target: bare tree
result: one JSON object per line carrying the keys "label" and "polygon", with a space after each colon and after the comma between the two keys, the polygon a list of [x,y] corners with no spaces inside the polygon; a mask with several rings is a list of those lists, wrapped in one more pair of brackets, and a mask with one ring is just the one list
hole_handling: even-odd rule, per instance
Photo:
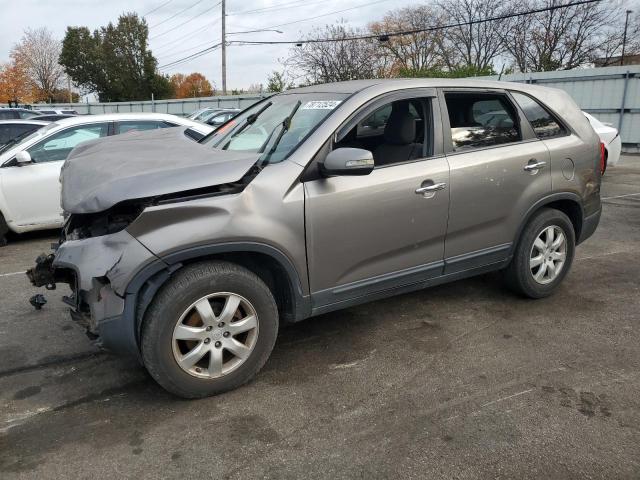
{"label": "bare tree", "polygon": [[[391,57],[393,75],[399,70],[416,72],[434,68],[442,68],[446,63],[445,56],[442,50],[444,32],[440,30],[420,32],[399,36],[392,36],[387,40],[380,43],[380,50]],[[369,28],[371,33],[382,36],[386,33],[404,31],[409,31],[423,29],[427,26],[441,25],[443,21],[441,13],[429,5],[420,5],[398,9],[387,13],[381,21],[370,23]]]}
{"label": "bare tree", "polygon": [[30,29],[26,30],[21,40],[14,48],[14,54],[19,57],[24,63],[27,74],[30,78],[41,99],[47,100],[51,98],[59,87],[64,73],[63,69],[58,62],[61,50],[61,42],[54,38],[52,33],[45,27],[35,29]]}
{"label": "bare tree", "polygon": [[493,62],[504,50],[503,38],[504,20],[495,20],[487,22],[470,23],[485,19],[499,16],[510,11],[514,2],[499,0],[439,0],[436,4],[440,10],[442,18],[446,18],[446,24],[453,26],[444,30],[440,45],[442,56],[450,70],[456,67],[469,67],[478,71],[486,70],[493,66]]}
{"label": "bare tree", "polygon": [[359,79],[374,78],[386,75],[387,65],[385,59],[377,47],[377,41],[365,40],[349,40],[350,37],[361,35],[362,31],[349,27],[343,20],[333,25],[328,25],[323,29],[316,28],[307,36],[306,40],[323,39],[333,39],[337,41],[325,42],[314,42],[304,43],[300,46],[292,47],[287,58],[284,62],[285,66],[300,74],[310,84]]}
{"label": "bare tree", "polygon": [[[521,71],[543,71],[575,68],[593,63],[599,59],[604,58],[604,63],[620,52],[622,43],[622,33],[624,21],[621,17],[624,11],[619,2],[599,2],[589,4],[577,5],[549,10],[512,19],[504,37],[504,45],[509,54],[513,58],[514,66]],[[563,5],[562,0],[522,0],[519,10],[524,11],[532,9],[549,8]],[[637,37],[630,29],[632,50]]]}

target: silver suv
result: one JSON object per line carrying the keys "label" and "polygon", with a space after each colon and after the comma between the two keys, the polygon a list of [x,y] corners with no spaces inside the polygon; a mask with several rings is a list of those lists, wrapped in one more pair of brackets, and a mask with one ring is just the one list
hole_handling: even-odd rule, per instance
{"label": "silver suv", "polygon": [[355,81],[293,89],[253,105],[196,144],[175,128],[107,138],[77,146],[62,170],[62,204],[67,216],[60,244],[52,255],[41,255],[29,275],[35,285],[51,287],[59,281],[70,284],[73,294],[66,298],[73,316],[104,348],[135,355],[165,389],[184,397],[201,397],[238,387],[253,377],[271,355],[279,325],[366,302],[500,269],[511,289],[533,299],[551,295],[569,271],[576,246],[594,233],[600,219],[601,146],[587,119],[565,92],[536,86],[483,81],[419,79]]}

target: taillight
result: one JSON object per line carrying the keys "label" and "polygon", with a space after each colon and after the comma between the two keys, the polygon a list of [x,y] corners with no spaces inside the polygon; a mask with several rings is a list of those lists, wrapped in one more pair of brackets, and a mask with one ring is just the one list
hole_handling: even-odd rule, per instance
{"label": "taillight", "polygon": [[602,142],[600,142],[600,172],[602,176],[605,172],[607,167],[606,157],[606,153],[605,144]]}

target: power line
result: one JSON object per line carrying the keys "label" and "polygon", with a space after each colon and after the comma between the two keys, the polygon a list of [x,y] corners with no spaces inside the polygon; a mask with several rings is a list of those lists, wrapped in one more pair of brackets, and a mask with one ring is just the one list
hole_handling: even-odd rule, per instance
{"label": "power line", "polygon": [[197,1],[184,9],[178,12],[162,21],[154,25],[150,26],[150,28],[154,28],[173,19],[174,18],[188,10],[194,7],[200,3],[205,0],[197,0]]}
{"label": "power line", "polygon": [[267,27],[263,27],[263,29],[269,29],[277,27],[285,26],[290,25],[328,16],[369,6],[389,1],[391,0],[378,0],[373,2],[369,2],[365,4],[361,4],[356,6],[323,14],[294,21],[284,23]]}
{"label": "power line", "polygon": [[164,35],[190,22],[207,13],[215,8],[220,5],[221,2],[219,2],[214,5],[206,10],[175,26],[166,31],[149,38],[150,40]]}
{"label": "power line", "polygon": [[177,66],[177,65],[193,59],[197,58],[218,48],[221,46],[221,43],[218,43],[181,59],[179,59],[164,65],[158,67],[158,69],[165,69],[169,67]]}
{"label": "power line", "polygon": [[[576,6],[600,2],[603,0],[582,0],[561,5],[557,5],[515,13],[508,14],[470,21],[444,25],[434,26],[418,29],[390,32],[379,34],[371,34],[348,37],[300,40],[292,41],[231,41],[226,43],[242,46],[247,45],[264,45],[293,44],[300,45],[306,43],[321,43],[371,39],[387,39],[391,37],[409,35],[417,33],[422,33],[478,24],[499,20],[518,17]],[[169,63],[158,68],[164,68],[176,65],[203,55],[219,47],[222,43],[219,43],[181,59]]]}
{"label": "power line", "polygon": [[208,28],[212,27],[221,19],[216,19],[216,20],[201,27],[185,35],[176,38],[171,41],[161,45],[156,48],[157,50],[165,48],[167,46],[171,45],[175,46],[178,41],[188,38],[201,32]]}
{"label": "power line", "polygon": [[[349,37],[333,38],[305,39],[290,41],[253,41],[249,40],[228,42],[238,45],[266,45],[289,44],[300,45],[306,43],[323,43],[344,41],[373,39],[386,40],[391,37],[401,36],[429,32],[464,26],[469,26],[499,20],[518,17],[576,6],[600,2],[603,0],[583,0],[560,5],[556,5],[517,13],[513,13],[476,20],[469,21],[410,30],[353,36]],[[280,24],[266,27],[263,29],[268,29],[282,26],[288,24]],[[289,24],[294,23],[298,22],[290,22]],[[299,21],[311,20],[309,19]]]}
{"label": "power line", "polygon": [[143,18],[160,9],[166,5],[172,2],[174,0],[169,0],[157,7],[147,12],[146,14],[142,15]]}
{"label": "power line", "polygon": [[267,7],[263,7],[249,10],[237,11],[228,13],[227,16],[238,15],[244,15],[256,13],[262,13],[266,11],[270,11],[279,10],[285,8],[296,8],[299,6],[305,6],[309,4],[318,3],[326,3],[326,0],[322,0],[317,2],[309,2],[306,0],[297,0],[295,1],[273,5]]}
{"label": "power line", "polygon": [[170,57],[185,53],[186,52],[199,48],[205,45],[210,45],[210,40],[205,42],[204,42],[185,49],[174,52],[169,55],[168,56],[166,52],[163,57],[158,57],[160,58],[167,59],[165,58]]}

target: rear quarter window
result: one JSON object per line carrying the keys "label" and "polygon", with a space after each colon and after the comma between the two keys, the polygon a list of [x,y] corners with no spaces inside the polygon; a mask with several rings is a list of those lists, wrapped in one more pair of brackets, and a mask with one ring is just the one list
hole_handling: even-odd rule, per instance
{"label": "rear quarter window", "polygon": [[512,96],[523,112],[525,116],[531,125],[535,133],[538,138],[549,138],[566,135],[567,131],[555,118],[550,112],[531,97],[525,94],[518,92],[511,92]]}

